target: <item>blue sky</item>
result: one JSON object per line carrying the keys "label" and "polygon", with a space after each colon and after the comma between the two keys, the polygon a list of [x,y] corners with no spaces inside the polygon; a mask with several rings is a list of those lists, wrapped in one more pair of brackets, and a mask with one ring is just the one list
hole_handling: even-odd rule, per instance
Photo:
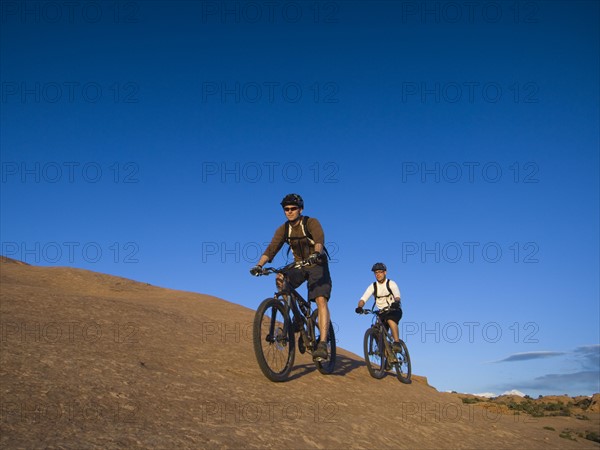
{"label": "blue sky", "polygon": [[[353,313],[358,299],[373,278],[369,267],[382,260],[402,291],[404,314],[401,328],[411,351],[414,373],[425,375],[438,390],[497,393],[513,389],[529,394],[589,394],[600,391],[599,269],[599,5],[596,1],[468,2],[249,2],[225,1],[73,3],[6,1],[1,4],[1,254],[34,264],[79,267],[145,281],[155,285],[214,295],[253,309],[274,290],[273,278],[253,279],[248,272],[284,218],[278,203],[285,194],[295,191],[305,197],[305,214],[320,219],[332,258],[333,295],[330,304],[339,345],[360,355],[368,320]],[[273,263],[281,266],[287,261],[282,251]]]}

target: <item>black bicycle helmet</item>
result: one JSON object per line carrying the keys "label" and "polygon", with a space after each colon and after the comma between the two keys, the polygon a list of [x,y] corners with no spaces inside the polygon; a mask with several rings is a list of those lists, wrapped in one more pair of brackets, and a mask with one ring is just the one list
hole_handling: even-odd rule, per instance
{"label": "black bicycle helmet", "polygon": [[386,271],[387,271],[387,268],[385,264],[380,262],[378,262],[373,265],[371,270],[374,272],[379,270]]}
{"label": "black bicycle helmet", "polygon": [[284,207],[289,205],[293,205],[297,206],[301,209],[305,208],[304,207],[304,203],[302,197],[297,194],[293,193],[285,196],[281,202],[281,206]]}

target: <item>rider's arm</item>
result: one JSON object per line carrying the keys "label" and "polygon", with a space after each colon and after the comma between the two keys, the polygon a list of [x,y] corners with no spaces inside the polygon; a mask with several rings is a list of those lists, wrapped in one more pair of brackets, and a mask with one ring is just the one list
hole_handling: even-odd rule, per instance
{"label": "rider's arm", "polygon": [[320,223],[316,218],[311,217],[307,219],[307,224],[306,224],[314,242],[315,242],[315,247],[314,245],[315,252],[322,253],[324,247],[325,241],[324,232],[322,227]]}
{"label": "rider's arm", "polygon": [[401,300],[401,294],[398,286],[397,283],[392,280],[390,280],[390,288],[392,293],[395,300],[396,301],[400,302]]}
{"label": "rider's arm", "polygon": [[285,242],[285,224],[284,224],[277,228],[271,241],[264,253],[259,260],[258,265],[262,266],[268,262],[271,262],[275,256],[279,251],[282,247]]}
{"label": "rider's arm", "polygon": [[358,304],[359,307],[363,307],[368,300],[374,293],[373,285],[371,284],[370,284],[359,301]]}
{"label": "rider's arm", "polygon": [[266,255],[262,255],[259,260],[257,264],[259,266],[263,267],[269,260],[269,259]]}

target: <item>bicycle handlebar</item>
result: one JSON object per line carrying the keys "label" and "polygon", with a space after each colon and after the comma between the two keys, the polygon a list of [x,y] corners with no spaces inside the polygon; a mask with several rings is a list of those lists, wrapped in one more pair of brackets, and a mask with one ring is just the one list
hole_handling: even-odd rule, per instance
{"label": "bicycle handlebar", "polygon": [[264,275],[268,275],[272,273],[285,273],[294,268],[299,268],[310,265],[311,263],[305,260],[295,261],[287,265],[278,268],[272,267],[266,267],[262,268],[262,272],[257,275],[261,276]]}
{"label": "bicycle handlebar", "polygon": [[387,307],[385,308],[376,310],[372,309],[363,309],[362,313],[357,313],[360,314],[365,314],[363,315],[370,314],[378,314],[392,310],[392,308],[391,307]]}
{"label": "bicycle handlebar", "polygon": [[379,312],[379,310],[366,309],[362,309],[364,310],[360,313],[357,314],[361,314],[366,315],[369,314],[378,314]]}

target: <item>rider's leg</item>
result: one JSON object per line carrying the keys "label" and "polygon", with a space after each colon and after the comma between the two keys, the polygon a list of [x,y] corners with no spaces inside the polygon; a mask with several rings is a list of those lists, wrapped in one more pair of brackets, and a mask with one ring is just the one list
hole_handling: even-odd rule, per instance
{"label": "rider's leg", "polygon": [[392,332],[392,335],[395,343],[399,341],[399,330],[398,323],[392,319],[388,319],[387,322]]}
{"label": "rider's leg", "polygon": [[317,305],[318,311],[318,324],[320,332],[320,342],[316,350],[313,354],[313,357],[327,358],[327,344],[328,332],[330,321],[330,314],[327,302],[331,295],[331,279],[326,261],[323,265],[315,265],[306,270],[308,285],[308,300],[314,300]]}
{"label": "rider's leg", "polygon": [[283,274],[277,274],[275,282],[276,282],[276,286],[279,292],[283,291],[285,286],[285,280]]}
{"label": "rider's leg", "polygon": [[326,342],[327,339],[330,317],[328,306],[327,297],[319,296],[315,298],[318,309],[318,324],[321,338],[321,342]]}
{"label": "rider's leg", "polygon": [[[277,285],[279,291],[287,292],[291,289],[297,289],[305,280],[304,275],[300,269],[292,269],[288,274],[287,281],[282,275],[278,274]],[[302,320],[302,314],[299,310],[295,302],[289,302],[288,305],[291,306],[293,317],[293,324],[294,332],[299,332],[302,328],[303,321]],[[287,302],[290,296],[289,294],[284,294],[284,298]]]}

